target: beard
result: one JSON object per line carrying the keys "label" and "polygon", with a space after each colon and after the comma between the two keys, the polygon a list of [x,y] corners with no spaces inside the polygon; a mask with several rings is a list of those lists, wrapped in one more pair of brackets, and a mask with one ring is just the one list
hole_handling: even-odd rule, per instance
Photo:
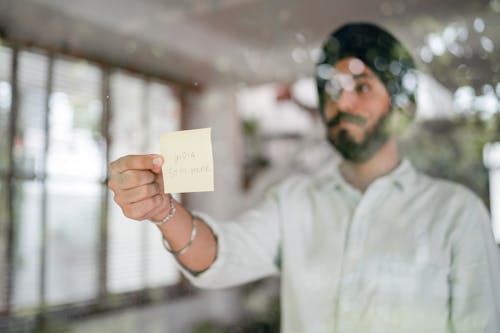
{"label": "beard", "polygon": [[[370,159],[388,140],[390,135],[387,130],[386,125],[390,112],[387,112],[378,122],[375,127],[370,130],[365,131],[364,139],[360,142],[357,142],[349,132],[347,129],[341,129],[335,136],[328,133],[327,136],[328,140],[341,155],[345,159],[357,163],[361,163]],[[366,120],[351,121],[352,115],[347,116],[339,114],[338,116],[327,123],[328,129],[335,127],[340,121],[339,117],[345,117],[347,120],[360,126]]]}

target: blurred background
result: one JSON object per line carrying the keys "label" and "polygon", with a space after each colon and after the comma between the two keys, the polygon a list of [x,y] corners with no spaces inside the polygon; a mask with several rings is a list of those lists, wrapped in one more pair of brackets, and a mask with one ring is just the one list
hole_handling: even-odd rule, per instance
{"label": "blurred background", "polygon": [[238,214],[261,196],[268,186],[295,172],[316,173],[338,158],[326,141],[318,114],[313,74],[322,40],[335,28],[349,21],[371,21],[385,26],[409,47],[421,70],[416,121],[400,142],[403,152],[421,171],[462,183],[477,193],[490,210],[496,239],[500,242],[500,0],[451,1],[413,0],[334,1],[320,0],[141,0],[73,1],[61,0],[0,0],[0,332],[277,332],[279,327],[279,280],[274,278],[218,292],[195,289],[182,278],[171,259],[162,248],[159,234],[154,226],[124,218],[106,186],[108,163],[122,155],[159,152],[159,133],[183,129],[211,127],[215,162],[215,192],[178,196],[187,206],[223,220]]}

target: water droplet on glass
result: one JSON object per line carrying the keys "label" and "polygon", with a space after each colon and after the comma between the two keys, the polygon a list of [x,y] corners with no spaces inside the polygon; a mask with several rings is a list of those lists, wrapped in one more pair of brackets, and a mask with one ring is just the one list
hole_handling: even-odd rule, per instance
{"label": "water droplet on glass", "polygon": [[493,94],[494,94],[494,90],[492,86],[489,84],[487,84],[482,87],[482,92],[484,95]]}
{"label": "water droplet on glass", "polygon": [[482,35],[481,40],[480,38],[481,44],[484,50],[488,52],[492,52],[494,49],[494,44],[492,40],[487,37],[483,36]]}
{"label": "water droplet on glass", "polygon": [[429,63],[433,60],[433,54],[429,47],[427,46],[425,46],[421,48],[420,53],[420,57],[424,62]]}
{"label": "water droplet on glass", "polygon": [[417,87],[418,79],[416,74],[411,72],[405,74],[402,81],[403,85],[404,88],[408,91],[415,91]]}
{"label": "water droplet on glass", "polygon": [[463,42],[467,40],[469,34],[468,29],[465,25],[461,25],[457,28],[458,34],[458,40]]}
{"label": "water droplet on glass", "polygon": [[391,73],[397,76],[398,75],[399,75],[402,69],[402,68],[401,64],[397,61],[391,61],[390,65],[390,69]]}
{"label": "water droplet on glass", "polygon": [[473,23],[474,28],[478,33],[482,33],[483,32],[485,28],[485,24],[483,19],[481,18],[476,18]]}
{"label": "water droplet on glass", "polygon": [[453,55],[457,57],[461,57],[464,55],[464,51],[463,47],[457,44],[458,43],[454,43],[448,46],[448,48],[449,52],[453,54]]}
{"label": "water droplet on glass", "polygon": [[428,39],[427,42],[431,50],[436,56],[440,56],[444,54],[446,50],[445,44],[442,38],[437,34],[433,34],[428,35]]}
{"label": "water droplet on glass", "polygon": [[301,63],[306,60],[307,56],[308,56],[306,51],[304,49],[300,48],[295,48],[292,52],[291,56],[293,60],[297,63]]}
{"label": "water droplet on glass", "polygon": [[358,59],[353,59],[349,61],[348,67],[352,74],[353,73],[355,75],[361,74],[363,71],[365,67],[365,66],[362,61],[361,61]]}
{"label": "water droplet on glass", "polygon": [[462,111],[473,108],[472,107],[475,99],[475,92],[473,88],[469,86],[463,86],[459,88],[455,91],[454,98],[454,102],[458,109]]}
{"label": "water droplet on glass", "polygon": [[300,32],[295,34],[296,38],[300,43],[304,43],[306,40],[305,36],[301,33]]}
{"label": "water droplet on glass", "polygon": [[451,26],[446,27],[442,35],[442,37],[446,44],[449,45],[453,43],[454,43],[457,38],[458,33],[456,29],[453,25],[449,25]]}

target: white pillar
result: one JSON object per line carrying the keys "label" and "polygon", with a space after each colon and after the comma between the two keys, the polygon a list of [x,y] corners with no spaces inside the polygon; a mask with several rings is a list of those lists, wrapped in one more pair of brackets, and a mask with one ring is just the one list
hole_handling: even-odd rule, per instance
{"label": "white pillar", "polygon": [[240,184],[242,169],[242,145],[241,128],[237,113],[237,109],[235,93],[235,88],[222,86],[206,87],[200,94],[191,93],[185,96],[183,124],[184,129],[190,129],[212,127],[212,139],[214,159],[214,192],[191,193],[186,195],[187,206],[192,209],[204,212],[217,219],[225,219],[233,216],[240,211],[242,197]]}

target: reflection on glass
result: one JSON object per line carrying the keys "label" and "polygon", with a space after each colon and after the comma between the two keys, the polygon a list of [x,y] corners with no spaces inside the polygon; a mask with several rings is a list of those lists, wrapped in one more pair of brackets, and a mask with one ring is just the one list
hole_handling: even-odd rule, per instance
{"label": "reflection on glass", "polygon": [[0,46],[0,171],[5,170],[8,165],[9,148],[8,144],[9,142],[8,138],[9,128],[9,113],[11,101],[10,71],[10,68],[12,53],[10,49]]}
{"label": "reflection on glass", "polygon": [[41,221],[42,217],[41,196],[42,189],[40,183],[28,181],[30,182],[18,182],[16,185],[15,210],[16,228],[16,243],[14,269],[14,280],[13,305],[15,309],[33,307],[37,306],[39,301],[40,271]]}
{"label": "reflection on glass", "polygon": [[[476,114],[480,114],[484,119],[489,118],[499,111],[500,102],[492,89],[480,89],[486,86],[490,87],[498,82],[498,73],[500,69],[495,47],[495,32],[487,23],[488,19],[493,17],[483,12],[484,17],[476,17],[469,22],[461,20],[438,23],[433,27],[426,27],[433,31],[428,34],[420,48],[419,54],[422,61],[427,63],[435,77],[448,88],[454,91],[454,103],[459,113],[466,116]],[[421,21],[424,26],[430,23]],[[449,68],[457,68],[451,72]]]}
{"label": "reflection on glass", "polygon": [[100,90],[101,76],[98,68],[83,62],[71,62],[63,60],[56,60],[54,67],[54,88],[50,100],[50,147],[48,157],[47,171],[50,176],[61,176],[92,180],[99,180],[105,177],[104,141],[100,134],[100,130],[102,115],[102,106],[100,98]]}
{"label": "reflection on glass", "polygon": [[21,52],[19,55],[19,110],[16,135],[14,156],[17,170],[22,170],[25,175],[39,175],[42,170],[43,156],[45,137],[46,134],[44,129],[45,119],[46,88],[48,63],[47,57],[39,54],[28,52]]}
{"label": "reflection on glass", "polygon": [[48,219],[47,242],[48,246],[47,263],[47,298],[49,304],[57,304],[91,299],[96,297],[98,288],[97,278],[98,262],[98,239],[101,202],[102,185],[85,183],[52,181],[47,184],[48,196]]}

